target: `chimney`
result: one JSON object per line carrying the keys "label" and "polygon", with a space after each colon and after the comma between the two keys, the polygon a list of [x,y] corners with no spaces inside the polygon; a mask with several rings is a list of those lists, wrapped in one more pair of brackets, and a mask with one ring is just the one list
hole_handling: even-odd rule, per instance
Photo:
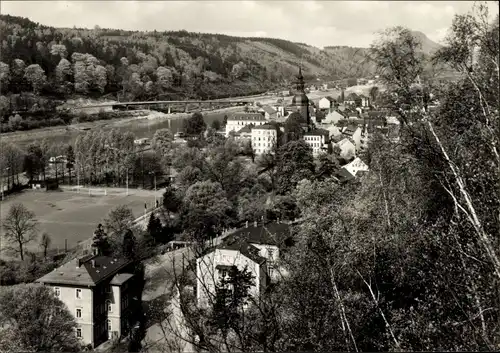
{"label": "chimney", "polygon": [[95,268],[95,259],[94,261],[92,258],[91,263],[92,268]]}
{"label": "chimney", "polygon": [[248,228],[248,221],[246,221],[245,228]]}
{"label": "chimney", "polygon": [[76,260],[76,268],[80,268],[81,264],[81,261],[78,257]]}

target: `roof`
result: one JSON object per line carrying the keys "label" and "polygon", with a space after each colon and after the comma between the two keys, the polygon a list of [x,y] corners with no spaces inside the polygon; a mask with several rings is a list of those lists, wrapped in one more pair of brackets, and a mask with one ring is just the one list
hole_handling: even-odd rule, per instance
{"label": "roof", "polygon": [[343,182],[344,181],[355,179],[355,176],[349,172],[349,171],[342,167],[337,171],[336,175],[339,180]]}
{"label": "roof", "polygon": [[340,147],[347,143],[349,143],[354,146],[353,142],[348,138],[343,137],[345,136],[339,135],[341,136],[335,136],[334,139],[338,139],[337,145]]}
{"label": "roof", "polygon": [[247,125],[242,128],[238,131],[237,132],[238,134],[245,133],[251,133],[251,129],[254,127],[253,124],[248,124],[250,125]]}
{"label": "roof", "polygon": [[330,101],[331,102],[335,102],[335,99],[334,98],[330,96],[325,96],[327,97],[323,97],[322,99],[326,99]]}
{"label": "roof", "polygon": [[227,239],[235,238],[244,240],[251,244],[272,245],[277,245],[282,243],[290,234],[290,226],[285,223],[278,223],[275,222],[264,225],[256,226],[251,226],[239,229],[228,237]]}
{"label": "roof", "polygon": [[387,114],[387,112],[381,111],[371,111],[367,112],[367,117],[371,119],[384,118]]}
{"label": "roof", "polygon": [[352,124],[348,126],[344,129],[343,133],[347,135],[352,135],[359,127],[356,125],[355,125]]}
{"label": "roof", "polygon": [[[94,286],[103,281],[115,275],[118,271],[131,264],[131,260],[122,259],[99,255],[89,255],[83,258],[72,260],[64,264],[37,280],[37,282],[45,283],[90,286]],[[95,267],[92,266],[92,260],[94,261]]]}
{"label": "roof", "polygon": [[113,285],[121,285],[127,281],[135,275],[127,273],[121,273],[123,274],[118,274],[114,276],[110,284]]}
{"label": "roof", "polygon": [[307,136],[324,136],[329,137],[329,131],[324,129],[316,129],[305,133],[304,135]]}
{"label": "roof", "polygon": [[357,95],[357,94],[353,92],[349,94],[345,99],[346,100],[355,100],[360,98],[361,97]]}
{"label": "roof", "polygon": [[263,109],[263,110],[269,114],[274,114],[278,111],[276,109],[271,106],[267,105],[261,108]]}
{"label": "roof", "polygon": [[252,127],[252,130],[276,130],[276,127],[274,125],[268,124],[263,124],[258,126]]}
{"label": "roof", "polygon": [[238,113],[234,113],[230,118],[229,116],[228,121],[231,120],[237,120],[242,121],[240,120],[247,121],[264,121],[266,120],[264,116],[260,113],[250,113],[240,112]]}
{"label": "roof", "polygon": [[223,243],[216,247],[217,249],[226,250],[232,250],[240,252],[243,255],[258,264],[263,264],[266,260],[265,258],[259,255],[259,249],[249,243],[245,240],[232,237],[227,237],[229,238],[224,239]]}

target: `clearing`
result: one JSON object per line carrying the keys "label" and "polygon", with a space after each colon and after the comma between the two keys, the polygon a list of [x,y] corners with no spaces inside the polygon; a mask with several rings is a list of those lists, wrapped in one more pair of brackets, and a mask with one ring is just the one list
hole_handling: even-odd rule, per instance
{"label": "clearing", "polygon": [[[126,205],[130,207],[135,217],[140,217],[144,212],[144,206],[152,207],[155,201],[155,191],[130,189],[128,197],[124,188],[107,188],[106,197],[104,193],[104,188],[98,189],[92,189],[96,194],[99,189],[100,195],[89,196],[88,188],[80,190],[80,194],[75,191],[48,191],[26,190],[19,194],[11,195],[0,203],[0,218],[2,225],[10,207],[13,203],[22,203],[31,211],[35,213],[38,223],[38,239],[29,244],[27,249],[33,251],[38,250],[40,236],[44,231],[50,235],[52,240],[51,249],[64,249],[66,240],[68,249],[72,248],[80,242],[90,238],[98,223],[102,222],[110,210],[119,205]],[[5,240],[0,237],[0,249],[5,247]],[[159,201],[163,191],[159,189],[156,193]],[[3,238],[4,230],[0,226],[0,234]]]}

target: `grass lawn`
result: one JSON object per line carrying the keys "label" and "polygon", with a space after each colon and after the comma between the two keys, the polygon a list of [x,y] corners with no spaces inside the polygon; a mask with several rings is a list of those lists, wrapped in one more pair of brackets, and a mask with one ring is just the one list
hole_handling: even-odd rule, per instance
{"label": "grass lawn", "polygon": [[[102,222],[111,209],[119,205],[126,205],[130,207],[135,217],[141,216],[144,211],[144,205],[147,201],[149,208],[154,204],[154,191],[130,189],[128,197],[125,193],[125,189],[120,189],[116,193],[110,188],[107,196],[89,196],[87,188],[78,193],[71,191],[51,191],[51,192],[27,190],[15,195],[10,196],[0,203],[0,220],[3,222],[11,205],[15,203],[21,203],[35,213],[39,224],[38,229],[39,238],[28,246],[28,250],[39,250],[38,240],[43,232],[47,232],[52,238],[51,248],[57,248],[64,249],[66,238],[68,248],[74,247],[79,242],[90,238],[98,223]],[[158,190],[156,195],[160,198],[162,190]],[[0,236],[4,234],[3,227],[0,227]],[[1,243],[6,241],[1,237]],[[2,248],[6,245],[1,244]]]}

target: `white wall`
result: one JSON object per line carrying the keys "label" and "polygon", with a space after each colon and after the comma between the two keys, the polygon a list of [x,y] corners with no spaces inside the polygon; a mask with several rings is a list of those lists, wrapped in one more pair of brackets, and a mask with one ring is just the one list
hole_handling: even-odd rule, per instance
{"label": "white wall", "polygon": [[[93,344],[94,340],[93,333],[93,293],[91,289],[83,287],[76,287],[57,285],[48,285],[53,289],[55,294],[55,288],[59,288],[60,292],[59,298],[68,308],[69,312],[73,315],[78,326],[82,332],[82,337],[81,339],[83,344]],[[81,289],[81,299],[76,299],[76,288]],[[81,309],[81,318],[76,318],[76,309]]]}
{"label": "white wall", "polygon": [[251,132],[251,137],[252,147],[256,155],[260,155],[266,153],[272,152],[274,146],[277,138],[277,134],[276,130],[272,129],[263,129],[253,128]]}
{"label": "white wall", "polygon": [[228,119],[225,132],[227,137],[231,131],[235,131],[236,132],[248,125],[252,124],[256,126],[265,124],[267,122],[264,120],[238,120]]}
{"label": "white wall", "polygon": [[331,108],[331,101],[326,98],[321,98],[318,105],[319,107],[319,109],[327,109]]}
{"label": "white wall", "polygon": [[243,270],[247,265],[247,269],[254,275],[254,286],[250,287],[249,294],[253,297],[258,298],[262,284],[262,280],[261,271],[264,271],[259,265],[243,255],[239,251],[224,249],[214,249],[216,250],[202,257],[197,259],[197,297],[199,306],[206,306],[211,303],[209,299],[215,294],[215,285],[219,280],[218,272],[216,268],[217,265],[236,266],[239,270]]}
{"label": "white wall", "polygon": [[323,135],[314,136],[312,135],[307,135],[303,137],[304,141],[311,147],[313,152],[313,156],[315,156],[319,155],[319,153],[323,151],[322,148],[323,148],[326,141],[325,140],[325,136]]}

